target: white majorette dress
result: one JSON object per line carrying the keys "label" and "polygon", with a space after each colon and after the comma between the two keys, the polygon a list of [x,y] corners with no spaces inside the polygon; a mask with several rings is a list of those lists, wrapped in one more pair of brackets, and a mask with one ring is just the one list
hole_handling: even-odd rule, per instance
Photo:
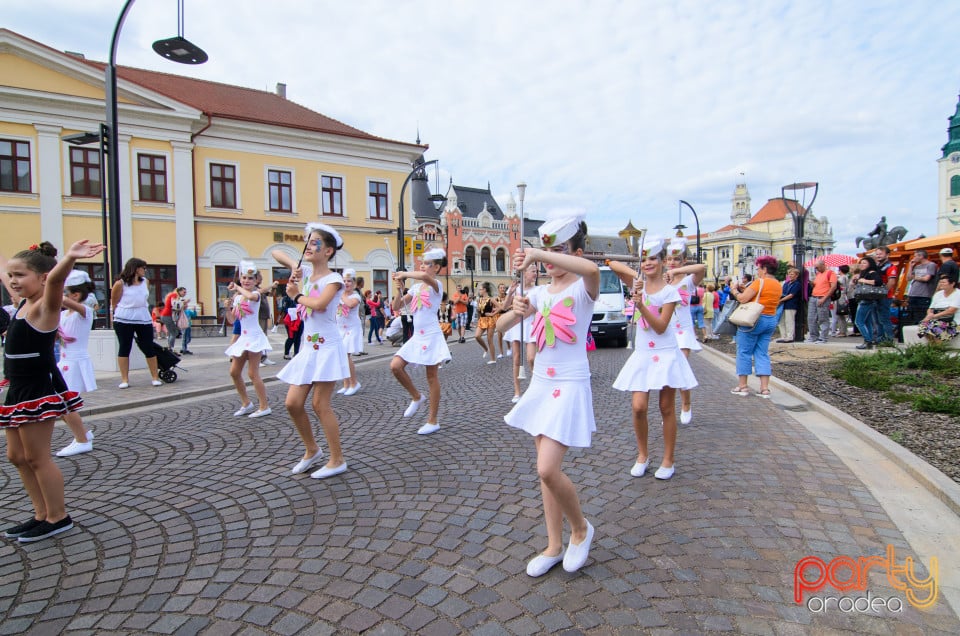
{"label": "white majorette dress", "polygon": [[590,447],[592,434],[596,429],[593,407],[589,365],[586,348],[586,339],[595,303],[588,295],[581,278],[559,293],[549,293],[546,285],[533,288],[529,295],[531,305],[536,308],[531,335],[539,350],[534,360],[533,375],[529,387],[511,411],[504,416],[505,422],[534,436],[543,435],[569,447]]}
{"label": "white majorette dress", "polygon": [[504,333],[504,341],[508,342],[521,341],[521,327],[523,330],[523,342],[526,343],[531,342],[531,336],[534,317],[530,316],[517,323]]}
{"label": "white majorette dress", "polygon": [[681,349],[689,349],[693,351],[700,351],[702,347],[697,339],[690,310],[690,296],[696,293],[696,286],[693,281],[693,275],[686,275],[675,287],[680,296],[680,301],[675,307],[673,319],[673,329],[676,335],[676,339]]}
{"label": "white majorette dress", "polygon": [[272,350],[268,339],[260,326],[258,317],[261,300],[259,294],[257,300],[248,300],[238,293],[233,300],[233,309],[235,318],[240,320],[241,332],[237,340],[226,349],[226,355],[233,357],[241,357],[246,351],[259,352],[267,352]]}
{"label": "white majorette dress", "polygon": [[71,391],[82,393],[96,390],[97,386],[92,362],[89,356],[88,346],[89,338],[94,318],[93,310],[89,306],[86,310],[86,317],[81,316],[78,312],[67,310],[62,310],[59,330],[61,339],[60,358],[57,365],[67,385]]}
{"label": "white majorette dress", "polygon": [[338,304],[336,313],[338,326],[347,354],[357,354],[363,352],[363,329],[359,313],[360,307],[364,304],[362,299],[355,290],[351,295],[357,297],[361,302],[351,309],[344,305],[342,301],[349,297],[343,296]]}
{"label": "white majorette dress", "polygon": [[[635,335],[634,351],[625,364],[613,384],[613,388],[624,391],[648,392],[666,387],[688,390],[696,387],[698,383],[688,361],[681,351],[674,330],[676,321],[672,320],[663,333],[659,335],[641,316],[637,323]],[[673,302],[679,306],[681,297],[677,289],[669,285],[665,285],[661,290],[651,295],[643,294],[643,304],[652,311],[657,312],[663,305]]]}
{"label": "white majorette dress", "polygon": [[311,281],[312,269],[308,263],[303,263],[301,267],[305,283],[302,292],[305,297],[319,297],[328,284],[339,283],[341,287],[328,305],[326,311],[316,311],[301,305],[297,306],[298,314],[303,322],[303,333],[300,351],[276,376],[283,381],[292,385],[309,385],[315,382],[335,382],[350,376],[348,356],[337,322],[336,315],[342,293],[343,278],[339,273],[332,272],[315,281]]}
{"label": "white majorette dress", "polygon": [[438,312],[443,292],[442,283],[437,279],[438,290],[434,291],[432,287],[420,281],[411,287],[408,292],[412,299],[408,306],[413,318],[413,335],[395,355],[400,357],[408,363],[426,366],[432,366],[451,360],[451,355],[439,323]]}

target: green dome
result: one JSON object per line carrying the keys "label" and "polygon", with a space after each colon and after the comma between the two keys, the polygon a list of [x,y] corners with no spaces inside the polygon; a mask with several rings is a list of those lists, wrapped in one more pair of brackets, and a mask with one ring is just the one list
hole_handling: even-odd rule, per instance
{"label": "green dome", "polygon": [[956,110],[953,116],[949,118],[950,124],[948,128],[948,142],[942,148],[944,158],[955,152],[960,152],[960,102],[958,102]]}

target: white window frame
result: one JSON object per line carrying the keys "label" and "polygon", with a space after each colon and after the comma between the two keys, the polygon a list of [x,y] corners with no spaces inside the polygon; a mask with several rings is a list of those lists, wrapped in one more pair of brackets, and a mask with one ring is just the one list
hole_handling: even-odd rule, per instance
{"label": "white window frame", "polygon": [[[172,152],[167,151],[142,148],[133,148],[133,155],[134,161],[131,167],[132,189],[132,198],[135,203],[139,204],[148,205],[171,206],[175,203],[172,196],[173,186]],[[139,165],[139,159],[141,155],[161,156],[165,157],[165,201],[140,200]]]}
{"label": "white window frame", "polygon": [[[393,192],[391,179],[381,178],[367,177],[365,181],[365,205],[364,212],[366,220],[375,223],[392,223],[394,220],[393,207],[392,203],[393,199]],[[371,217],[369,214],[370,185],[372,182],[383,183],[387,184],[387,218],[383,219]]]}
{"label": "white window frame", "polygon": [[[297,180],[296,171],[292,166],[270,165],[265,165],[263,170],[264,198],[264,214],[272,216],[276,216],[289,217],[298,215],[297,208],[297,192],[296,194]],[[290,172],[291,176],[291,212],[278,211],[270,209],[270,195],[269,172],[270,170]]]}
{"label": "white window frame", "polygon": [[[241,195],[241,171],[239,162],[231,160],[221,160],[213,158],[209,158],[205,160],[205,176],[204,180],[205,192],[205,206],[207,210],[212,211],[232,213],[240,213],[243,211]],[[235,179],[236,187],[235,196],[236,208],[215,207],[212,203],[211,190],[212,179],[211,176],[211,165],[215,164],[234,167],[235,173]]]}
{"label": "white window frame", "polygon": [[[319,214],[320,218],[330,218],[334,219],[339,218],[344,219],[348,218],[347,191],[347,179],[345,175],[328,171],[320,171],[318,178],[318,188]],[[323,211],[323,177],[339,178],[341,181],[341,205],[342,209],[340,215],[325,215]],[[388,195],[388,212],[389,210],[389,193]]]}

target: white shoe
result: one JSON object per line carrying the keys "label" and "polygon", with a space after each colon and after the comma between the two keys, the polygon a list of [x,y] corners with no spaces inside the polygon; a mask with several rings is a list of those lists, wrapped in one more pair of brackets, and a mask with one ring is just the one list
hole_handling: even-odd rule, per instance
{"label": "white shoe", "polygon": [[563,566],[564,570],[571,573],[579,570],[587,561],[591,544],[594,537],[595,531],[594,527],[587,520],[587,531],[585,539],[579,544],[575,545],[571,542],[568,545],[563,561]]}
{"label": "white shoe", "polygon": [[336,467],[330,468],[325,466],[311,474],[310,477],[316,479],[321,479],[334,476],[346,472],[347,468],[346,462],[345,462]]}
{"label": "white shoe", "polygon": [[341,387],[340,389],[336,391],[336,394],[343,394],[346,392],[347,388],[345,387]]}
{"label": "white shoe", "polygon": [[675,466],[667,467],[660,466],[657,470],[654,475],[656,479],[664,480],[668,480],[674,475],[675,471]]}
{"label": "white shoe", "polygon": [[437,432],[440,428],[439,424],[426,423],[418,429],[417,434],[421,435],[425,435],[430,434]]}
{"label": "white shoe", "polygon": [[267,416],[272,414],[272,408],[268,407],[262,410],[258,410],[248,415],[251,418],[258,418]]}
{"label": "white shoe", "polygon": [[151,383],[152,386],[157,387],[164,385],[162,384],[164,383],[160,380],[152,380]]}
{"label": "white shoe", "polygon": [[504,355],[508,357],[512,356],[512,349],[508,349]]}
{"label": "white shoe", "polygon": [[291,470],[292,474],[300,474],[306,472],[311,467],[321,460],[323,456],[323,452],[322,449],[318,449],[317,453],[312,457],[308,459],[301,459]]}
{"label": "white shoe", "polygon": [[419,409],[425,398],[423,395],[419,400],[412,400],[404,412],[403,415],[405,418],[413,416]]}
{"label": "white shoe", "polygon": [[692,406],[691,409],[687,411],[683,411],[681,407],[679,422],[680,420],[680,424],[690,424],[692,420]]}
{"label": "white shoe", "polygon": [[482,356],[482,359],[486,359],[488,356],[488,354],[485,350]]}
{"label": "white shoe", "polygon": [[642,477],[645,473],[649,466],[650,462],[649,457],[644,463],[636,462],[630,471],[630,474],[635,477]]}
{"label": "white shoe", "polygon": [[359,382],[357,384],[349,388],[344,391],[343,395],[347,396],[351,396],[355,394],[359,391],[362,386]]}
{"label": "white shoe", "polygon": [[556,565],[560,563],[564,560],[564,552],[562,551],[558,556],[549,556],[542,554],[535,557],[527,563],[526,573],[532,577],[539,577],[545,574]]}
{"label": "white shoe", "polygon": [[502,359],[504,357],[503,354],[498,354],[497,357],[497,359]]}
{"label": "white shoe", "polygon": [[633,348],[632,343],[629,343],[629,341],[626,347],[627,350],[631,350]]}
{"label": "white shoe", "polygon": [[56,456],[61,457],[66,457],[89,452],[93,450],[92,437],[88,432],[88,439],[91,441],[85,442],[78,442],[74,440],[67,446],[56,453]]}
{"label": "white shoe", "polygon": [[130,386],[128,382],[121,382],[118,386],[119,389],[126,389]]}
{"label": "white shoe", "polygon": [[487,365],[496,364],[496,360],[494,359],[487,361]]}
{"label": "white shoe", "polygon": [[238,417],[250,414],[251,413],[256,410],[256,406],[251,402],[246,405],[242,407],[234,413],[234,417]]}
{"label": "white shoe", "polygon": [[518,403],[521,397],[520,395],[514,395],[511,401],[514,404]]}
{"label": "white shoe", "polygon": [[276,364],[276,362],[269,359],[270,358],[266,358],[261,361],[261,366],[271,366]]}

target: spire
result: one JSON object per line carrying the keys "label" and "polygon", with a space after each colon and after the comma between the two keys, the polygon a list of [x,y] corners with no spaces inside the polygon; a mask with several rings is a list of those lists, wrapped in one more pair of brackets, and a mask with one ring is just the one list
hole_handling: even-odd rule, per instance
{"label": "spire", "polygon": [[731,220],[734,225],[743,225],[747,223],[752,216],[750,206],[751,198],[745,182],[745,175],[741,171],[738,176],[732,200]]}
{"label": "spire", "polygon": [[942,148],[944,158],[955,152],[960,151],[960,97],[958,97],[958,103],[954,115],[948,119],[949,123],[948,130],[948,142]]}

